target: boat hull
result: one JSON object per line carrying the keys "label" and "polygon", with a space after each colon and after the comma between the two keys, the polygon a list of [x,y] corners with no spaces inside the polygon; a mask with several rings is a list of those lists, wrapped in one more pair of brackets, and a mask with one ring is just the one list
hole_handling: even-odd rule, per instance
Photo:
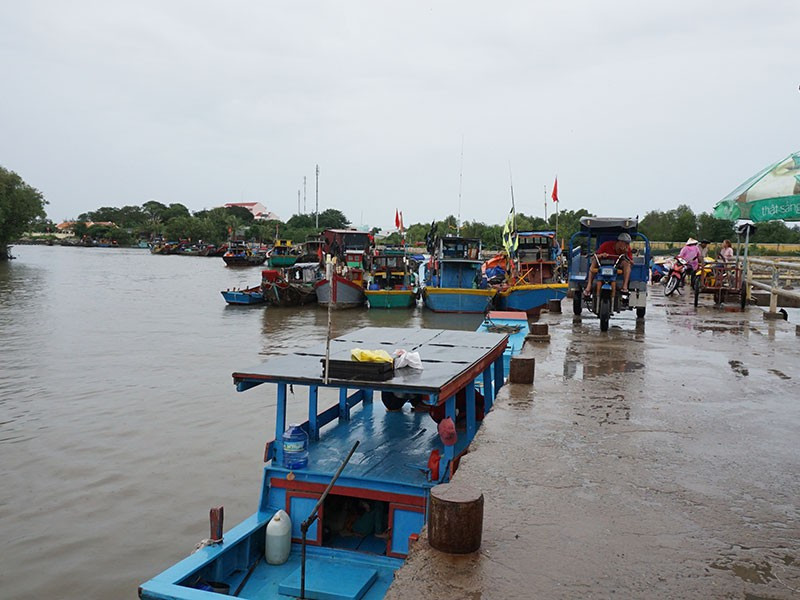
{"label": "boat hull", "polygon": [[497,293],[496,304],[500,310],[513,310],[529,312],[534,312],[547,304],[549,300],[556,299],[560,300],[567,296],[568,287],[567,283],[555,283],[551,284],[529,284],[513,286]]}
{"label": "boat hull", "polygon": [[228,304],[235,305],[250,305],[263,304],[265,300],[264,296],[259,288],[254,288],[249,290],[228,291],[221,291],[222,296]]}
{"label": "boat hull", "polygon": [[299,306],[315,302],[317,298],[317,292],[312,284],[300,284],[281,282],[263,283],[262,289],[264,297],[267,303],[273,306]]}
{"label": "boat hull", "polygon": [[267,258],[265,254],[253,254],[251,255],[224,255],[223,259],[227,266],[232,267],[243,267],[263,265]]}
{"label": "boat hull", "polygon": [[324,279],[314,285],[317,295],[317,300],[319,304],[326,307],[330,304],[332,308],[337,309],[354,308],[364,305],[365,297],[364,289],[358,284],[338,275],[334,274],[331,281]]}
{"label": "boat hull", "polygon": [[299,256],[293,255],[291,256],[270,256],[268,260],[269,266],[275,268],[281,268],[293,266],[296,262]]}
{"label": "boat hull", "polygon": [[368,308],[372,309],[377,308],[389,309],[396,308],[408,308],[416,305],[416,294],[411,290],[365,290]]}
{"label": "boat hull", "polygon": [[423,295],[426,307],[435,312],[464,313],[484,313],[488,308],[496,292],[492,289],[471,289],[426,287],[423,291]]}

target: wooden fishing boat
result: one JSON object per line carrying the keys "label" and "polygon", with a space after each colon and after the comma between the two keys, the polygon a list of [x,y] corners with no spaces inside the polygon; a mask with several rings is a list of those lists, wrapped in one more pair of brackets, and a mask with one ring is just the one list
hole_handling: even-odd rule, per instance
{"label": "wooden fishing boat", "polygon": [[[382,598],[407,554],[412,539],[419,534],[428,517],[431,488],[449,480],[479,427],[479,415],[489,410],[504,381],[503,355],[507,334],[397,328],[364,328],[331,340],[329,378],[324,375],[326,347],[296,348],[253,368],[235,372],[232,377],[240,393],[266,383],[277,395],[274,441],[267,443],[257,512],[223,534],[222,509],[212,510],[212,536],[199,550],[140,586],[139,597],[146,600],[198,600],[211,591],[257,600],[281,598]],[[388,371],[388,379],[377,379],[358,369],[347,365],[365,365],[348,360],[353,347],[413,348],[420,353],[424,370],[407,367]],[[279,509],[291,519],[285,534],[286,554],[268,565],[275,537],[269,537],[268,527]],[[412,394],[429,411],[405,409],[389,412],[376,396],[383,393]],[[300,425],[287,427],[287,402],[306,388],[308,397],[308,419]],[[457,419],[457,401],[463,409],[463,428],[453,437],[440,436],[430,416]],[[307,457],[295,464],[291,455],[304,445],[294,443],[297,431],[307,435]],[[325,410],[319,410],[323,389],[338,390],[338,402]],[[483,384],[484,394],[476,392],[475,379]]]}
{"label": "wooden fishing boat", "polygon": [[365,273],[369,270],[371,263],[370,252],[373,244],[372,237],[369,233],[356,230],[345,230],[329,229],[322,234],[325,244],[323,250],[332,262],[332,274],[330,280],[323,278],[315,284],[318,304],[327,307],[329,303],[333,309],[342,309],[363,306],[365,299]]}
{"label": "wooden fishing boat", "polygon": [[261,265],[266,261],[267,257],[266,253],[260,252],[254,252],[248,245],[241,241],[230,242],[228,249],[223,256],[224,263],[230,267],[235,267],[256,266]]}
{"label": "wooden fishing boat", "polygon": [[293,245],[291,240],[283,239],[277,239],[269,253],[268,260],[269,267],[278,268],[289,267],[297,261],[299,254],[299,249]]}
{"label": "wooden fishing boat", "polygon": [[503,354],[504,368],[506,375],[509,371],[511,358],[521,351],[526,337],[530,332],[527,315],[524,311],[490,311],[479,326],[476,331],[487,333],[501,333],[509,336],[507,345]]}
{"label": "wooden fishing boat", "polygon": [[263,304],[265,301],[264,294],[262,293],[261,286],[255,286],[250,288],[239,290],[234,289],[221,291],[220,293],[228,304],[235,305],[250,305]]}
{"label": "wooden fishing boat", "polygon": [[481,262],[481,240],[458,237],[444,237],[438,239],[427,273],[422,293],[426,307],[436,312],[473,313],[485,313],[497,291],[482,283]]}
{"label": "wooden fishing boat", "polygon": [[262,271],[262,282],[261,289],[266,302],[275,306],[299,306],[316,302],[316,293],[315,284],[321,277],[321,269],[319,263],[313,262],[311,263],[296,263],[292,266],[281,270],[267,269]]}
{"label": "wooden fishing boat", "polygon": [[415,306],[417,297],[416,280],[416,273],[409,266],[409,260],[402,249],[387,248],[375,254],[372,259],[372,269],[365,292],[368,308],[407,308]]}
{"label": "wooden fishing boat", "polygon": [[506,276],[499,284],[495,285],[497,292],[495,303],[500,310],[518,310],[533,314],[552,300],[565,298],[569,286],[562,279],[559,267],[560,248],[553,231],[518,232],[518,247],[514,261],[508,260]]}

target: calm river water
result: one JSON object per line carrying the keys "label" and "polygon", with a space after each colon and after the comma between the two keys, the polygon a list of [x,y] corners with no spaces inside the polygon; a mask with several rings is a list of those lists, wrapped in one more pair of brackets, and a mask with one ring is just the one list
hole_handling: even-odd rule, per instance
{"label": "calm river water", "polygon": [[[274,388],[265,385],[245,393],[236,393],[230,375],[288,347],[324,341],[328,314],[322,308],[282,309],[226,306],[218,291],[257,284],[259,269],[229,270],[219,258],[152,256],[146,250],[20,246],[12,249],[18,260],[0,264],[0,529],[0,598],[136,598],[138,585],[190,553],[196,543],[209,535],[208,508],[224,504],[226,530],[256,510],[264,445],[273,435]],[[435,314],[419,309],[373,312],[361,309],[334,313],[334,335],[363,326],[425,327],[475,330],[481,317]],[[305,397],[290,406],[289,419],[302,417]]]}

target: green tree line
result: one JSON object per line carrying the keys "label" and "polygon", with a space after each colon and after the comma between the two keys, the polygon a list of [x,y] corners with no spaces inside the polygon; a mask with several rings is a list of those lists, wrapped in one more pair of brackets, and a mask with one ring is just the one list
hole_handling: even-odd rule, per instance
{"label": "green tree line", "polygon": [[[351,223],[344,213],[336,209],[328,209],[320,213],[318,218],[313,214],[296,214],[285,222],[256,220],[248,210],[241,207],[218,208],[193,212],[180,203],[164,204],[151,200],[139,206],[103,207],[79,215],[74,226],[76,236],[115,241],[121,245],[128,245],[142,239],[150,240],[158,236],[171,240],[203,241],[218,244],[232,238],[269,243],[279,238],[300,242],[329,228],[347,228]],[[27,184],[15,173],[0,167],[0,260],[9,258],[8,246],[26,232],[55,233],[55,226],[46,216],[44,208],[47,203],[41,193]],[[682,242],[690,237],[718,242],[735,236],[732,222],[715,218],[709,213],[696,214],[685,204],[670,211],[649,211],[640,222],[640,231],[653,241]],[[440,236],[459,233],[462,237],[479,238],[486,249],[501,249],[504,223],[490,224],[478,221],[464,221],[459,228],[456,217],[450,215],[441,220],[411,224],[405,231],[406,243],[423,247],[430,232]],[[557,223],[558,239],[566,240],[579,229],[581,216],[594,216],[585,209],[562,211],[545,219],[520,213],[515,216],[516,231],[555,230]],[[800,243],[800,229],[780,221],[759,224],[752,243]],[[400,233],[391,232],[383,241],[388,245],[400,245]],[[371,231],[377,235],[381,230],[376,228]],[[86,222],[96,223],[91,228]]]}

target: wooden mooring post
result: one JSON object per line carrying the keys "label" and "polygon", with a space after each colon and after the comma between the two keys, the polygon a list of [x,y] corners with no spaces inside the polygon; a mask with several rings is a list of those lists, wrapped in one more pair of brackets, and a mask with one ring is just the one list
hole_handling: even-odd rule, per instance
{"label": "wooden mooring post", "polygon": [[451,482],[433,487],[430,493],[429,542],[432,547],[443,552],[455,554],[464,554],[477,551],[481,545],[484,501],[483,494],[471,486],[458,482]]}

